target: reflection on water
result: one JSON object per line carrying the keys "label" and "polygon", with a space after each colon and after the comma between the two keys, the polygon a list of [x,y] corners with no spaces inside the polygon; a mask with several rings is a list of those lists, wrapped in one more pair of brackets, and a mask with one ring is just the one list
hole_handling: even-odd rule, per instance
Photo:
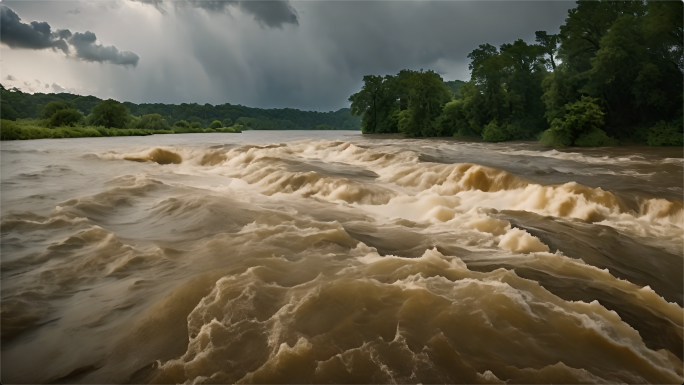
{"label": "reflection on water", "polygon": [[489,144],[454,140],[407,140],[390,136],[362,136],[354,132],[247,132],[243,134],[197,134],[128,138],[46,140],[2,143],[2,381],[17,383],[224,383],[245,382],[278,383],[406,383],[681,383],[683,350],[682,150],[641,148],[549,150],[530,143]]}

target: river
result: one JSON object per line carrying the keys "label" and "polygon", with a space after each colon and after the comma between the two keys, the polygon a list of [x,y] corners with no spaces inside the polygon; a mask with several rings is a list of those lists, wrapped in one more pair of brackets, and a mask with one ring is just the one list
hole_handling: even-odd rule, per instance
{"label": "river", "polygon": [[2,383],[598,383],[683,383],[683,149],[632,147],[551,150],[531,142],[487,143],[450,139],[404,139],[397,136],[365,136],[353,131],[248,131],[242,134],[194,134],[1,142],[1,233]]}

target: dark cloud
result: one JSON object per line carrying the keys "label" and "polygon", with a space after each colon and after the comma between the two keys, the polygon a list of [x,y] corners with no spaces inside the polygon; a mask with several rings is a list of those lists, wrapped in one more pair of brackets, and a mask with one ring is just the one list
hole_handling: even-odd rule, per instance
{"label": "dark cloud", "polygon": [[0,41],[12,48],[45,49],[49,48],[62,50],[65,54],[69,54],[69,43],[77,50],[75,56],[83,61],[94,62],[106,62],[118,65],[128,65],[137,66],[140,57],[133,52],[125,51],[119,51],[115,46],[105,46],[96,43],[96,35],[89,31],[82,33],[77,32],[73,34],[67,29],[63,29],[52,32],[50,25],[46,22],[40,22],[34,21],[29,24],[22,23],[20,18],[13,10],[6,6],[0,4]]}
{"label": "dark cloud", "polygon": [[[209,1],[181,2],[155,0],[144,2],[165,9],[166,16],[133,2],[116,2],[117,8],[109,6],[110,2],[79,2],[81,13],[77,17],[64,13],[77,6],[63,1],[42,2],[2,0],[25,19],[48,20],[55,26],[81,26],[79,31],[92,30],[107,43],[110,36],[117,36],[116,46],[146,53],[133,72],[119,66],[84,66],[71,60],[23,63],[20,55],[6,55],[1,63],[4,73],[27,79],[36,77],[65,84],[70,89],[104,98],[110,97],[140,103],[175,103],[190,102],[221,104],[226,102],[264,108],[285,107],[327,111],[349,106],[347,98],[361,88],[364,74],[395,74],[402,69],[433,69],[449,80],[470,78],[468,54],[480,44],[489,43],[496,46],[521,39],[534,44],[534,32],[540,30],[557,33],[575,2],[544,1],[295,1],[273,3]],[[89,49],[98,45],[92,38],[83,45]],[[104,55],[92,55],[102,60]]]}
{"label": "dark cloud", "polygon": [[45,88],[47,89],[51,86],[49,84],[45,84]]}
{"label": "dark cloud", "polygon": [[[253,16],[255,21],[264,27],[275,28],[281,28],[286,24],[299,25],[297,12],[291,5],[288,0],[192,0],[185,2],[175,2],[174,5],[179,6],[189,6],[206,10],[212,12],[222,12],[226,11],[231,7],[238,7],[244,12]],[[162,0],[130,0],[153,5],[161,11]]]}
{"label": "dark cloud", "polygon": [[115,46],[105,46],[96,43],[97,38],[94,33],[88,31],[84,33],[77,32],[68,40],[76,48],[76,57],[86,61],[95,62],[107,62],[119,65],[129,65],[136,66],[139,60],[139,56],[133,52],[127,51],[119,51]]}
{"label": "dark cloud", "polygon": [[80,8],[77,8],[73,10],[69,10],[65,13],[75,15],[82,13],[81,12],[79,9]]}
{"label": "dark cloud", "polygon": [[163,6],[163,0],[130,0],[130,1],[151,5],[157,9],[160,13],[165,14],[167,13]]}
{"label": "dark cloud", "polygon": [[290,5],[288,1],[262,1],[248,0],[239,2],[241,9],[253,15],[255,20],[261,24],[273,28],[281,28],[285,24],[299,25],[297,13],[295,9]]}
{"label": "dark cloud", "polygon": [[68,46],[65,40],[72,34],[67,30],[58,30],[52,33],[50,25],[46,22],[40,22],[34,21],[29,24],[22,23],[20,18],[13,10],[6,6],[0,4],[0,41],[12,48],[41,49],[58,49],[68,54]]}
{"label": "dark cloud", "polygon": [[10,75],[9,74],[6,78],[6,80],[11,81],[15,81],[17,80],[14,76]]}
{"label": "dark cloud", "polygon": [[53,82],[52,87],[56,93],[58,93],[65,92],[66,90],[65,88]]}
{"label": "dark cloud", "polygon": [[216,32],[218,28],[203,18],[183,15],[194,56],[212,82],[217,102],[221,100],[266,108],[283,107],[329,110],[347,106],[347,97],[361,88],[363,75],[374,74],[379,75],[394,74],[403,69],[431,69],[440,73],[445,80],[469,80],[467,55],[480,44],[488,43],[498,45],[520,39],[534,44],[534,32],[542,29],[556,34],[573,2],[408,2],[362,1],[336,2],[292,2],[301,14],[301,24],[297,30],[269,31],[259,32],[241,23],[242,37],[238,40]]}

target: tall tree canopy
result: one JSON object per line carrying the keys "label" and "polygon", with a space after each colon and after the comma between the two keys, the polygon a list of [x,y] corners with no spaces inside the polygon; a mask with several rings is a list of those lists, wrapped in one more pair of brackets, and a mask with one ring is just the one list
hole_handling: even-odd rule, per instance
{"label": "tall tree canopy", "polygon": [[95,106],[92,113],[88,117],[88,124],[95,126],[103,126],[107,128],[123,128],[127,123],[129,115],[129,109],[123,104],[113,99],[109,99]]}
{"label": "tall tree canopy", "polygon": [[[683,136],[683,103],[684,57],[683,6],[681,1],[598,1],[577,1],[577,6],[568,12],[568,16],[558,35],[549,34],[545,31],[535,31],[535,45],[519,40],[496,47],[490,44],[482,44],[469,54],[471,79],[463,84],[448,82],[447,87],[459,86],[456,91],[444,93],[444,84],[433,71],[421,72],[405,70],[394,76],[365,76],[363,89],[349,98],[352,103],[352,113],[361,116],[363,133],[402,132],[410,136],[475,135],[489,141],[542,138],[545,144],[592,146],[614,144],[618,141],[647,143],[653,145],[681,145]],[[442,111],[435,113],[437,104]]]}

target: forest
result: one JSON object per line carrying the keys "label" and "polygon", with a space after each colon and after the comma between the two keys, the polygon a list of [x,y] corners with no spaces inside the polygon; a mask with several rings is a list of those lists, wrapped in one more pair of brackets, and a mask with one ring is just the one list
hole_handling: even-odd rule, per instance
{"label": "forest", "polygon": [[263,109],[227,104],[217,105],[203,104],[137,104],[129,102],[119,102],[112,99],[103,100],[93,96],[81,96],[68,93],[50,94],[39,93],[29,94],[15,88],[7,90],[0,84],[2,127],[0,140],[100,136],[143,135],[170,133],[237,132],[245,130],[360,130],[360,118],[351,114],[348,108],[327,112],[303,111],[289,108],[281,109]]}
{"label": "forest", "polygon": [[570,10],[557,35],[537,30],[535,44],[529,44],[520,39],[497,47],[483,43],[469,54],[471,78],[468,82],[444,82],[440,75],[431,70],[423,71],[402,70],[397,75],[367,75],[362,90],[350,97],[351,113],[361,117],[363,133],[402,133],[410,137],[455,136],[479,137],[486,141],[498,142],[518,139],[537,140],[546,145],[565,146],[600,146],[635,143],[682,146],[683,142],[682,96],[683,72],[683,54],[682,1],[578,1],[576,7]]}

